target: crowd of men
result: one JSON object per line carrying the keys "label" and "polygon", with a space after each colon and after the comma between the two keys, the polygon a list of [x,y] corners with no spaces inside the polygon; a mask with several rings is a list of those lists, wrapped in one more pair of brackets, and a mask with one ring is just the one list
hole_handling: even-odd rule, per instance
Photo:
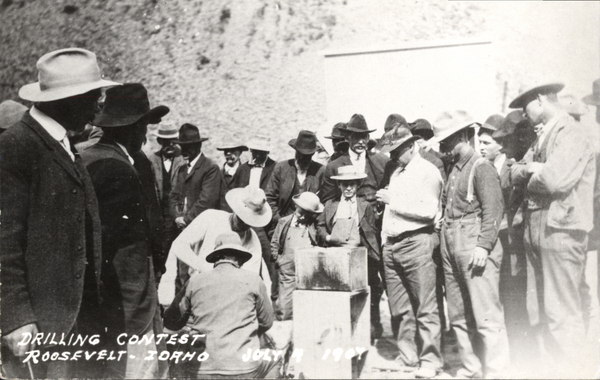
{"label": "crowd of men", "polygon": [[[335,152],[323,166],[314,159],[321,146],[314,132],[304,130],[288,143],[295,155],[279,163],[268,157],[273,148],[268,137],[257,136],[246,142],[224,141],[216,148],[225,155],[222,168],[205,155],[201,146],[208,138],[191,122],[176,128],[160,124],[170,111],[165,105],[151,108],[146,88],[140,83],[119,83],[103,80],[93,52],[72,48],[50,52],[38,60],[39,82],[22,86],[18,96],[34,105],[29,109],[11,100],[0,105],[1,126],[0,145],[0,248],[2,275],[2,374],[10,378],[272,378],[282,375],[281,359],[252,361],[243,356],[266,347],[264,336],[276,321],[292,321],[296,250],[306,247],[367,247],[372,342],[383,335],[380,300],[386,291],[398,352],[397,362],[423,379],[437,376],[443,371],[442,336],[451,330],[458,348],[457,377],[492,378],[515,376],[518,365],[538,367],[540,376],[561,377],[589,369],[586,340],[592,297],[584,275],[589,250],[596,249],[600,187],[600,127],[580,123],[580,113],[557,98],[563,84],[548,84],[527,90],[511,101],[509,115],[492,115],[481,125],[465,111],[444,112],[431,124],[422,118],[410,123],[398,113],[388,116],[381,139],[371,139],[372,129],[360,113],[334,126],[330,137]],[[118,360],[77,360],[75,350],[123,353]],[[150,124],[159,124],[155,138],[162,148],[147,156],[142,150]],[[50,335],[100,337],[75,347],[49,339]],[[583,101],[597,108],[596,121],[600,124],[600,79]],[[195,353],[204,360],[158,360],[164,351]],[[163,334],[203,335],[201,340],[156,339]],[[252,159],[242,164],[242,152],[249,151]]]}

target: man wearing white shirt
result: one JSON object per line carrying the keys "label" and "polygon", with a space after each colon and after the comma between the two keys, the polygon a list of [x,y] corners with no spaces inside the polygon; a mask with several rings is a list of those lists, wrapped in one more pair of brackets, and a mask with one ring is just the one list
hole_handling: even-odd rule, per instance
{"label": "man wearing white shirt", "polygon": [[217,146],[217,150],[222,151],[225,158],[225,162],[221,171],[226,185],[225,191],[234,188],[234,184],[233,179],[235,174],[240,167],[240,157],[243,152],[248,150],[247,146],[240,144],[231,144],[218,147]]}
{"label": "man wearing white shirt", "polygon": [[414,136],[406,127],[396,127],[383,137],[383,152],[389,151],[394,159],[398,161],[398,167],[391,175],[389,189],[382,189],[377,192],[377,200],[385,204],[385,208],[382,226],[383,258],[389,303],[392,316],[400,320],[397,342],[400,353],[397,359],[402,365],[410,367],[420,367],[414,375],[418,377],[432,377],[442,370],[441,343],[441,327],[436,296],[436,269],[432,256],[437,241],[434,222],[441,216],[440,202],[443,184],[440,172],[433,164],[422,158],[414,141],[420,137]]}

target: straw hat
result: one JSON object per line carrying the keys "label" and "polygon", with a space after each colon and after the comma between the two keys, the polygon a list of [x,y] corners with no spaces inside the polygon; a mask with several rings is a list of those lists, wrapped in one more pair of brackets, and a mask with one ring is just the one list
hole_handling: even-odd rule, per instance
{"label": "straw hat", "polygon": [[311,192],[303,192],[303,193],[293,196],[292,199],[297,206],[308,212],[316,214],[322,213],[324,209],[324,205],[320,201],[317,195]]}
{"label": "straw hat", "polygon": [[338,168],[338,175],[334,176],[331,176],[331,179],[341,181],[347,181],[360,180],[366,178],[367,174],[363,172],[359,172],[354,165],[348,165],[346,166],[342,166]]}
{"label": "straw hat", "polygon": [[262,136],[255,136],[251,138],[250,139],[246,145],[250,150],[254,150],[266,152],[271,152],[272,148],[271,142],[269,138]]}
{"label": "straw hat", "polygon": [[251,259],[252,255],[247,249],[242,246],[241,240],[238,234],[233,232],[228,232],[217,236],[215,240],[215,249],[207,256],[205,260],[210,263],[214,263],[218,261],[220,254],[225,253],[233,254],[237,256],[241,265]]}
{"label": "straw hat", "polygon": [[38,77],[38,82],[25,85],[19,90],[19,95],[22,99],[34,102],[47,102],[84,94],[92,90],[105,87],[119,85],[121,84],[103,79],[98,66],[95,54],[85,49],[73,48],[68,48],[51,52],[44,55],[37,61]]}
{"label": "straw hat", "polygon": [[447,138],[457,132],[465,128],[470,127],[474,124],[474,119],[466,111],[459,110],[451,112],[445,112],[440,115],[433,124],[434,137],[429,140],[427,144],[432,144],[437,143]]}
{"label": "straw hat", "polygon": [[173,126],[168,126],[160,125],[157,131],[156,136],[157,138],[168,139],[177,139],[179,136],[179,131],[177,127]]}
{"label": "straw hat", "polygon": [[265,194],[261,188],[251,186],[247,186],[243,188],[237,188],[229,190],[226,194],[225,197],[227,203],[232,210],[243,222],[252,227],[264,227],[272,220],[272,212],[271,208],[267,202]]}

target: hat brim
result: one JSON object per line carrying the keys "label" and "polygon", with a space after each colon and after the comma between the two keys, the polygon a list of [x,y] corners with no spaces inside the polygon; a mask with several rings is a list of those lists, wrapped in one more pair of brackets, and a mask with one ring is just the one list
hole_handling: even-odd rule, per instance
{"label": "hat brim", "polygon": [[33,102],[48,102],[68,98],[74,96],[83,94],[96,89],[121,85],[120,83],[110,81],[101,79],[101,80],[93,82],[74,85],[51,89],[42,90],[39,82],[28,84],[21,87],[18,94],[21,99]]}
{"label": "hat brim", "polygon": [[454,134],[464,129],[469,128],[473,128],[477,123],[473,122],[473,123],[467,125],[454,128],[453,129],[444,131],[444,133],[437,136],[434,135],[431,139],[427,141],[427,144],[430,145],[441,142]]}
{"label": "hat brim", "polygon": [[331,179],[339,181],[345,181],[362,180],[368,177],[366,173],[360,173],[362,174],[350,175],[343,175],[331,176]]}
{"label": "hat brim", "polygon": [[157,138],[159,138],[169,140],[174,140],[178,138],[178,133],[177,133],[174,135],[161,135],[160,132],[158,132],[155,134]]}
{"label": "hat brim", "polygon": [[293,139],[288,142],[288,145],[293,148],[300,153],[306,155],[313,154],[318,150],[316,146],[314,149],[310,149],[298,148],[295,146],[297,140],[295,139]]}
{"label": "hat brim", "polygon": [[249,150],[252,150],[265,152],[269,152],[272,150],[271,147],[261,146],[255,146],[249,145],[247,146]]}
{"label": "hat brim", "polygon": [[347,127],[345,128],[340,128],[341,131],[351,132],[358,133],[371,133],[377,130],[378,129],[365,130],[361,130],[353,128],[352,127],[348,128]]}
{"label": "hat brim", "polygon": [[227,203],[232,210],[243,222],[252,227],[264,227],[272,220],[272,211],[270,206],[266,203],[261,214],[257,214],[242,202],[242,196],[244,192],[244,188],[236,188],[228,191],[225,195],[225,199]]}
{"label": "hat brim", "polygon": [[205,260],[210,263],[215,263],[218,259],[219,255],[225,252],[232,253],[239,257],[240,264],[243,264],[252,258],[252,254],[241,246],[233,244],[224,244],[212,252],[207,256]]}
{"label": "hat brim", "polygon": [[530,102],[534,100],[536,95],[539,94],[558,93],[566,86],[561,83],[553,83],[549,84],[535,87],[526,91],[519,95],[509,104],[509,108],[515,109],[522,108],[524,109]]}
{"label": "hat brim", "polygon": [[248,151],[248,147],[244,145],[238,145],[236,146],[217,147],[216,149],[219,151],[234,150]]}
{"label": "hat brim", "polygon": [[210,139],[206,137],[204,138],[199,138],[198,140],[190,141],[182,141],[178,139],[175,139],[173,142],[180,145],[184,145],[195,144],[203,142],[208,140]]}
{"label": "hat brim", "polygon": [[582,100],[585,104],[595,106],[600,106],[600,95],[597,95],[591,94],[582,98]]}
{"label": "hat brim", "polygon": [[299,207],[308,212],[315,214],[321,214],[324,210],[324,206],[321,202],[317,210],[312,210],[306,207],[307,206],[298,201],[297,196],[292,198],[293,202]]}
{"label": "hat brim", "polygon": [[98,114],[91,124],[100,127],[116,127],[132,125],[142,119],[147,119],[149,124],[156,124],[160,123],[162,117],[169,113],[170,109],[164,105],[160,105],[143,114],[133,115],[125,115],[121,116],[102,113]]}
{"label": "hat brim", "polygon": [[414,135],[403,141],[395,143],[391,145],[385,145],[381,147],[380,153],[386,153],[391,152],[401,146],[417,140],[421,139],[421,136]]}

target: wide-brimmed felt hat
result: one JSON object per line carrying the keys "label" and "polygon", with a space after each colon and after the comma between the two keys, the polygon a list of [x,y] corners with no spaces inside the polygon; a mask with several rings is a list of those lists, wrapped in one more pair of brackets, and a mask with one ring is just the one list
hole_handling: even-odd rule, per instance
{"label": "wide-brimmed felt hat", "polygon": [[119,83],[102,79],[102,75],[98,66],[95,54],[87,50],[78,48],[68,48],[53,51],[44,55],[37,61],[38,77],[38,82],[22,86],[19,91],[19,98],[34,102],[47,102],[84,94],[92,90],[100,88],[119,85]]}
{"label": "wide-brimmed felt hat", "polygon": [[22,117],[28,109],[27,107],[15,101],[11,100],[7,100],[0,103],[0,129],[6,129],[20,121]]}
{"label": "wide-brimmed felt hat", "polygon": [[382,137],[380,141],[382,147],[379,153],[385,153],[393,151],[401,146],[417,140],[421,138],[420,136],[416,136],[412,134],[410,130],[406,127],[402,126],[396,126],[391,130],[385,133]]}
{"label": "wide-brimmed felt hat", "polygon": [[340,129],[346,133],[370,133],[375,131],[376,129],[369,130],[365,119],[363,115],[359,114],[354,114],[344,128]]}
{"label": "wide-brimmed felt hat", "polygon": [[421,136],[424,140],[428,140],[432,138],[434,134],[433,135],[433,130],[431,124],[425,119],[416,119],[414,122],[408,124],[408,127],[412,134],[417,136]]}
{"label": "wide-brimmed felt hat", "polygon": [[486,131],[492,133],[497,130],[501,126],[504,119],[503,115],[495,114],[490,116],[489,116],[484,123],[480,126],[480,130],[479,134],[480,134]]}
{"label": "wide-brimmed felt hat", "polygon": [[228,143],[230,144],[225,144],[218,147],[216,149],[220,151],[225,151],[234,150],[247,151],[248,149],[249,148],[245,145],[237,143]]}
{"label": "wide-brimmed felt hat", "polygon": [[106,96],[102,110],[96,115],[92,124],[101,127],[116,127],[132,125],[142,119],[147,120],[149,124],[156,124],[160,122],[162,117],[169,113],[169,108],[163,105],[158,106],[151,109],[146,88],[140,83],[126,83],[121,86],[113,87],[106,90]]}
{"label": "wide-brimmed felt hat", "polygon": [[252,227],[264,227],[272,220],[272,212],[271,208],[267,202],[265,194],[261,188],[252,186],[249,185],[243,188],[237,188],[229,190],[226,194],[225,197],[227,203],[234,213],[245,223]]}
{"label": "wide-brimmed felt hat", "polygon": [[346,166],[342,166],[338,168],[338,175],[331,176],[331,179],[341,181],[348,181],[359,180],[363,179],[367,177],[367,175],[364,171],[360,172],[354,165],[348,165]]}
{"label": "wide-brimmed felt hat", "polygon": [[298,137],[289,141],[288,144],[297,151],[302,154],[308,155],[309,154],[313,154],[318,150],[317,143],[317,138],[314,132],[306,130],[299,131]]}
{"label": "wide-brimmed felt hat", "polygon": [[456,110],[458,111],[445,112],[438,116],[433,125],[434,136],[428,142],[429,145],[440,142],[461,130],[472,126],[475,122],[471,115],[467,112],[462,110]]}
{"label": "wide-brimmed felt hat", "polygon": [[320,201],[317,195],[311,192],[303,192],[292,197],[293,202],[299,207],[304,210],[314,214],[318,214],[322,213],[324,209],[324,205]]}
{"label": "wide-brimmed felt hat", "polygon": [[588,113],[587,106],[580,100],[571,94],[562,94],[558,97],[558,101],[566,112],[573,116],[580,116]]}
{"label": "wide-brimmed felt hat", "polygon": [[497,130],[493,132],[492,137],[495,139],[501,139],[516,133],[519,126],[526,128],[530,121],[522,114],[524,113],[520,110],[516,110],[509,113],[504,119],[502,123]]}
{"label": "wide-brimmed felt hat", "polygon": [[225,253],[237,255],[241,265],[251,259],[252,255],[247,249],[242,246],[241,240],[238,234],[234,232],[228,232],[217,236],[215,240],[215,246],[213,251],[209,254],[207,256],[205,260],[210,263],[214,263],[218,261],[221,254]]}
{"label": "wide-brimmed felt hat", "polygon": [[170,126],[160,125],[157,130],[156,135],[157,138],[168,139],[177,139],[179,136],[179,129],[175,126]]}
{"label": "wide-brimmed felt hat", "polygon": [[524,108],[532,101],[536,99],[538,95],[543,95],[560,92],[564,88],[564,84],[560,83],[552,83],[534,87],[524,92],[519,95],[509,104],[509,108]]}
{"label": "wide-brimmed felt hat", "polygon": [[589,105],[596,106],[600,106],[600,79],[598,79],[593,82],[592,87],[592,94],[584,96],[582,99],[583,102]]}
{"label": "wide-brimmed felt hat", "polygon": [[188,123],[184,123],[181,127],[179,131],[179,138],[173,141],[179,145],[185,144],[189,144],[200,143],[209,139],[205,137],[203,139],[200,135],[198,127]]}
{"label": "wide-brimmed felt hat", "polygon": [[246,145],[250,150],[254,150],[266,152],[271,152],[272,148],[271,142],[269,138],[262,136],[253,136],[246,144]]}
{"label": "wide-brimmed felt hat", "polygon": [[389,131],[393,129],[394,127],[399,126],[408,127],[408,123],[404,117],[398,114],[390,114],[386,120],[385,124],[384,125],[384,133]]}
{"label": "wide-brimmed felt hat", "polygon": [[333,126],[332,131],[330,136],[326,136],[323,138],[332,139],[345,139],[345,135],[344,135],[343,131],[346,127],[346,123],[340,122]]}

